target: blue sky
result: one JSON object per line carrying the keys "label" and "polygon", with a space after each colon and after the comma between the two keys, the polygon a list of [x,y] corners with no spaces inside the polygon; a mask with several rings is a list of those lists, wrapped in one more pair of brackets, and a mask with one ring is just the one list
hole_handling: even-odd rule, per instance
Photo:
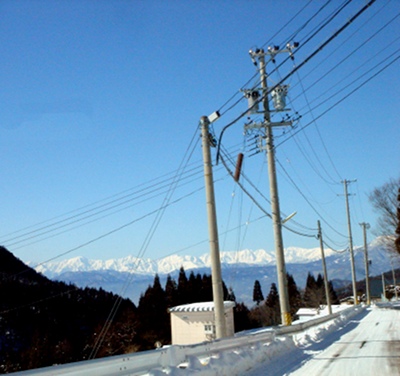
{"label": "blue sky", "polygon": [[[249,49],[300,41],[293,61],[283,54],[267,66],[270,86],[291,72],[364,6],[364,1],[353,1],[323,28],[323,23],[346,2],[326,1],[38,1],[4,1],[0,2],[0,80],[0,133],[2,185],[1,194],[0,243],[24,261],[42,262],[56,257],[60,259],[78,256],[106,259],[131,255],[158,258],[176,253],[198,255],[208,252],[205,198],[198,124],[200,117],[220,109],[222,116],[212,127],[218,139],[223,127],[246,111],[247,103],[240,90],[257,84],[257,73],[248,53]],[[375,3],[284,83],[289,84],[288,115],[295,120],[294,127],[274,129],[280,201],[283,215],[298,212],[283,233],[284,246],[319,247],[315,231],[317,220],[321,220],[326,243],[338,250],[347,247],[347,224],[342,179],[358,181],[349,185],[354,245],[362,245],[361,222],[375,223],[376,217],[366,197],[373,189],[398,176],[399,61],[399,57],[400,7],[398,1],[381,1]],[[215,169],[217,208],[221,250],[275,248],[271,220],[240,190],[220,163]],[[243,117],[225,131],[221,146],[233,161],[240,151],[245,155],[243,171],[248,180],[242,180],[252,197],[270,213],[268,177],[265,153],[251,156],[254,141],[243,135],[243,125],[248,119]]]}

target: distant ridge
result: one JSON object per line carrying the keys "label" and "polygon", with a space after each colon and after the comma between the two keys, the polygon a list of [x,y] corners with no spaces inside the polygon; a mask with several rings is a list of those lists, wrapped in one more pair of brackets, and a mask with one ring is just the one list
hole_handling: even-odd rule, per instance
{"label": "distant ridge", "polygon": [[[209,254],[204,254],[198,257],[186,255],[171,255],[158,260],[144,259],[139,259],[133,256],[129,256],[117,259],[101,260],[91,260],[81,256],[61,261],[55,261],[40,265],[34,269],[51,278],[55,277],[63,273],[70,272],[104,271],[106,270],[124,272],[133,272],[146,275],[163,274],[171,273],[177,270],[182,266],[187,270],[210,267],[210,258]],[[253,251],[245,248],[245,250],[234,252],[221,252],[221,263],[226,265],[249,266],[275,265],[275,252],[261,249]],[[321,256],[319,248],[308,249],[295,247],[289,247],[285,249],[286,263],[291,263],[302,264],[314,261],[320,260]],[[333,250],[325,250],[327,256],[334,254]],[[28,264],[33,266],[33,262]]]}

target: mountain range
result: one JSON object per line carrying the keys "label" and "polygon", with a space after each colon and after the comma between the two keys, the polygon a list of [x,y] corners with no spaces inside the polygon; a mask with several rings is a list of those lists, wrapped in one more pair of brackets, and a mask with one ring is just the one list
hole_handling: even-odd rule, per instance
{"label": "mountain range", "polygon": [[[168,274],[176,280],[181,266],[188,272],[211,274],[209,253],[198,257],[174,254],[157,260],[141,259],[131,256],[119,259],[101,260],[91,260],[81,256],[57,262],[51,262],[36,266],[35,270],[52,279],[72,283],[80,287],[97,287],[129,298],[136,303],[140,296],[153,281],[155,274],[159,275],[161,282],[165,283]],[[268,294],[272,282],[276,283],[277,279],[276,274],[275,251],[268,251],[261,249],[255,251],[246,249],[238,252],[221,252],[222,277],[226,285],[232,288],[238,301],[242,301],[248,305],[252,305],[252,293],[255,280],[260,281],[264,295]],[[288,246],[285,250],[285,259],[287,272],[292,274],[299,288],[304,288],[307,276],[309,272],[315,275],[322,273],[321,252],[319,248],[308,249]],[[341,253],[326,248],[325,254],[328,278],[333,281],[334,287],[340,287],[351,282],[351,274],[350,253],[346,251]],[[378,239],[369,244],[368,248],[370,264],[370,275],[377,275],[391,269],[390,258]],[[365,278],[365,263],[363,247],[354,247],[354,254],[357,281]],[[33,263],[28,263],[33,267]]]}

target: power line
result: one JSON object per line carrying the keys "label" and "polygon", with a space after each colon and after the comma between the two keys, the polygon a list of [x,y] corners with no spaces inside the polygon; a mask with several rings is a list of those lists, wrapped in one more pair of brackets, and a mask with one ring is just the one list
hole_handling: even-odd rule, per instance
{"label": "power line", "polygon": [[329,224],[320,214],[315,208],[304,194],[290,176],[287,172],[286,170],[280,162],[278,159],[277,162],[286,175],[289,179],[293,185],[303,198],[318,216],[334,231],[339,235],[345,237],[347,237],[346,236],[340,233]]}
{"label": "power line", "polygon": [[[274,86],[269,88],[268,92],[261,96],[252,106],[253,108],[264,100],[264,98],[268,95],[280,85],[306,64],[320,52],[325,47],[330,43],[369,8],[376,0],[371,0],[354,15],[349,19],[335,32],[331,36],[309,55],[297,66]],[[216,158],[218,163],[220,153],[219,147],[220,149],[221,140],[225,131],[239,120],[246,115],[251,108],[243,112],[228,124],[224,126],[220,134],[218,142],[217,156]]]}
{"label": "power line", "polygon": [[400,56],[396,56],[398,57],[393,58],[393,60],[388,63],[376,73],[369,77],[355,88],[332,105],[320,114],[313,120],[309,122],[305,125],[296,131],[290,134],[290,136],[285,139],[275,146],[275,148],[279,147],[293,137],[298,133],[302,131],[310,125],[316,120],[317,120],[322,117],[331,110],[338,105],[357,91],[367,83],[368,83],[374,78],[384,71],[386,69],[396,62],[400,57]]}

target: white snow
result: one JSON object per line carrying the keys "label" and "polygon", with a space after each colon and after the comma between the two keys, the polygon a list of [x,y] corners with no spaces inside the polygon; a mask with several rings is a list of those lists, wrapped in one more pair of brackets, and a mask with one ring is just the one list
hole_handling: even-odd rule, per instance
{"label": "white snow", "polygon": [[[227,375],[231,376],[240,375],[252,376],[277,375],[306,375],[321,374],[321,370],[314,372],[312,367],[317,367],[324,360],[330,365],[341,353],[334,354],[332,359],[325,359],[324,351],[335,345],[340,345],[342,350],[354,347],[352,341],[347,342],[342,339],[349,335],[354,337],[358,335],[357,328],[360,327],[362,337],[368,331],[372,336],[379,335],[379,330],[383,332],[379,341],[371,340],[368,345],[372,354],[382,340],[387,334],[384,328],[376,329],[385,310],[384,321],[390,321],[390,327],[398,321],[400,313],[400,305],[395,309],[386,310],[375,307],[370,307],[344,311],[339,317],[296,334],[280,335],[267,342],[232,350],[225,351],[202,358],[191,358],[179,367],[152,370],[145,375],[150,376],[177,375],[195,375],[208,376]],[[328,369],[326,374],[359,375],[380,374],[371,372],[371,363],[376,361],[370,354],[367,362],[364,356],[357,357],[353,355],[351,359],[353,366],[352,372],[349,373],[349,361],[344,357],[334,363],[339,373],[330,373]],[[399,355],[395,353],[381,357],[376,352],[376,360],[383,364],[392,362],[391,357],[395,358]],[[398,341],[400,337],[400,332],[392,328],[391,337]],[[355,351],[360,352],[364,341],[355,341]],[[335,307],[336,311],[347,307]],[[321,311],[319,315],[323,315],[326,311]],[[371,326],[371,331],[364,328]],[[318,361],[313,360],[320,356]],[[384,374],[395,374],[390,372]]]}

